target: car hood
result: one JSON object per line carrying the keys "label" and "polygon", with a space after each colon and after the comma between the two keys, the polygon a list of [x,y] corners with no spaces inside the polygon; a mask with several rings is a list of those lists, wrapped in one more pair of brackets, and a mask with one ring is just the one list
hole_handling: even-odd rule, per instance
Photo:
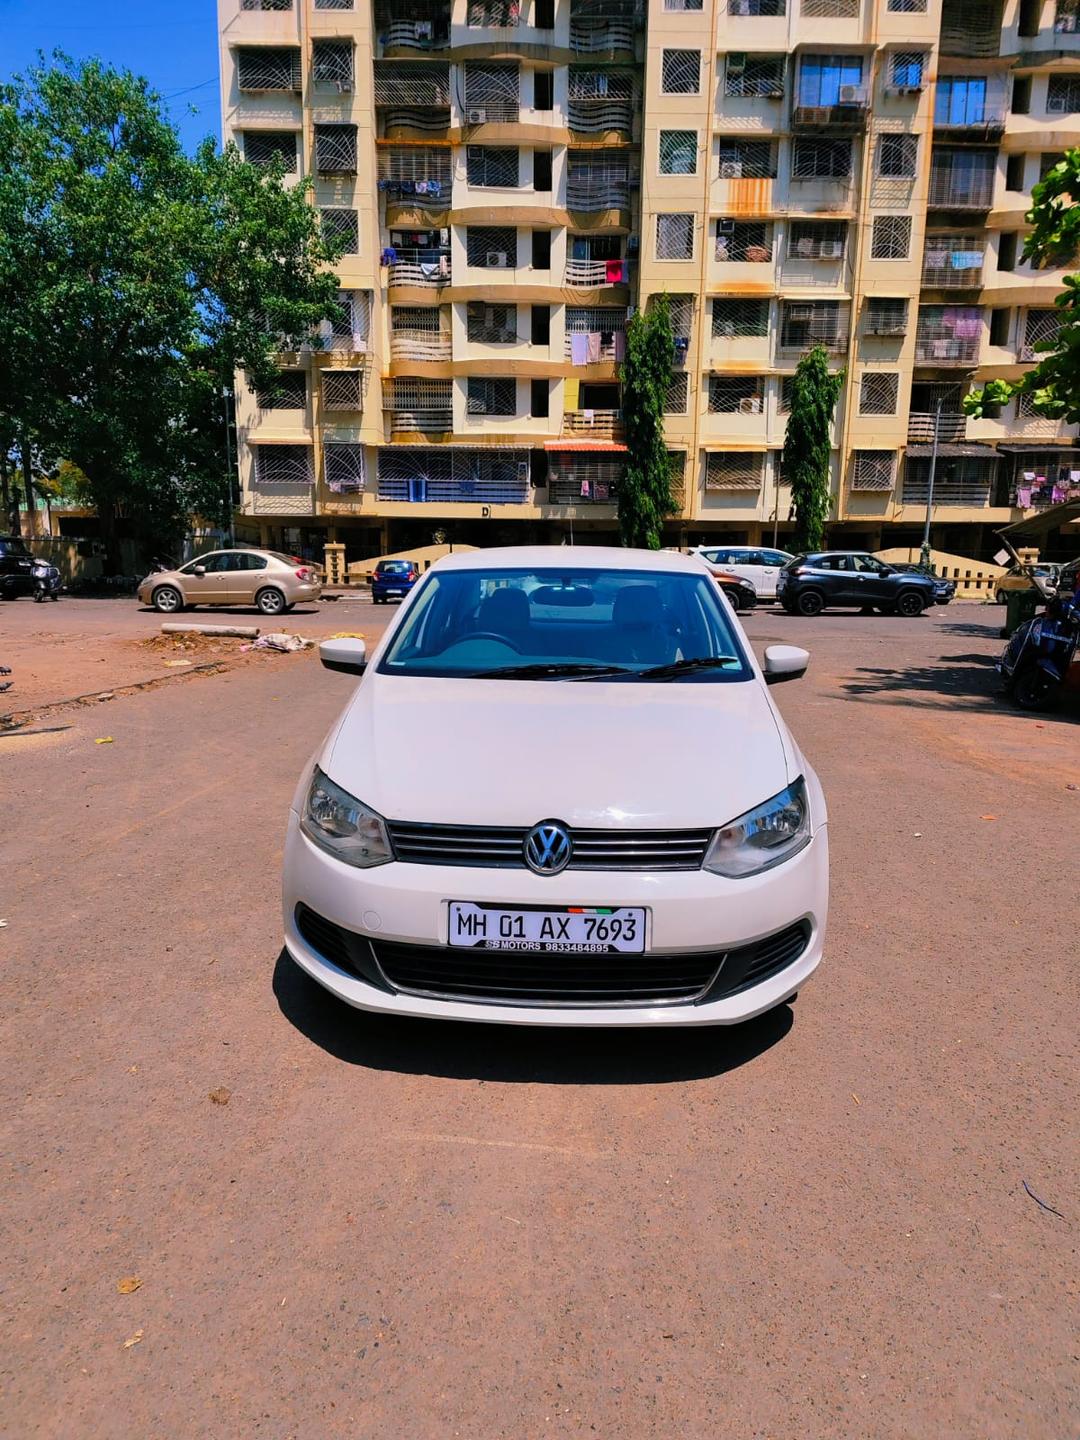
{"label": "car hood", "polygon": [[550,817],[578,826],[692,828],[721,825],[780,791],[795,777],[796,754],[760,680],[735,683],[618,683],[386,677],[370,671],[337,729],[325,745],[318,762],[334,781],[390,820],[454,824],[529,825]]}

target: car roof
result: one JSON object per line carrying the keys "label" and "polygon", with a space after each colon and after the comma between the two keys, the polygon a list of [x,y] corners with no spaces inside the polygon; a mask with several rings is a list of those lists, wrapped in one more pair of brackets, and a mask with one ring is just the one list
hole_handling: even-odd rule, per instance
{"label": "car roof", "polygon": [[434,562],[429,573],[452,570],[533,569],[595,569],[689,573],[699,577],[703,574],[699,558],[676,553],[619,547],[551,545],[535,546],[498,547],[447,555]]}

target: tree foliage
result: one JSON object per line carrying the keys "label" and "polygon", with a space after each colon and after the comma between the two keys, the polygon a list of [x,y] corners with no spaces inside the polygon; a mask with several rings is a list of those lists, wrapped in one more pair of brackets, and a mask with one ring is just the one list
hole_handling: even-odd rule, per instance
{"label": "tree foliage", "polygon": [[[1017,381],[990,380],[983,389],[971,393],[963,399],[965,412],[981,419],[990,407],[1000,406],[1017,394],[1029,395],[1038,414],[1080,424],[1080,275],[1070,274],[1063,278],[1064,289],[1054,302],[1060,313],[1060,327],[1055,337],[1036,345],[1043,357]],[[1059,267],[1075,263],[1080,247],[1080,149],[1069,149],[1032,190],[1033,203],[1025,218],[1033,226],[1025,241],[1021,258],[1037,268]]]}
{"label": "tree foliage", "polygon": [[791,405],[781,460],[782,479],[790,488],[792,513],[795,521],[794,547],[799,554],[822,549],[830,502],[830,430],[837,399],[843,383],[843,372],[831,374],[828,368],[828,355],[823,346],[816,346],[801,358],[793,377]]}
{"label": "tree foliage", "polygon": [[280,169],[250,167],[231,146],[221,154],[208,139],[193,156],[186,155],[157,95],[137,76],[91,61],[79,64],[60,55],[0,88],[0,310],[5,315],[6,343],[0,350],[0,421],[81,469],[113,554],[117,520],[125,516],[137,531],[160,540],[178,529],[194,510],[218,520],[228,505],[229,487],[224,443],[225,401],[239,368],[257,385],[273,376],[275,351],[299,347],[335,309],[338,283],[328,267],[337,255],[319,234],[317,215],[302,187],[285,188]]}
{"label": "tree foliage", "polygon": [[674,509],[670,458],[665,445],[663,415],[673,367],[674,341],[668,296],[660,295],[647,313],[637,311],[627,324],[625,359],[621,367],[623,419],[627,446],[626,466],[617,491],[620,534],[624,546],[654,549],[661,548],[663,521]]}

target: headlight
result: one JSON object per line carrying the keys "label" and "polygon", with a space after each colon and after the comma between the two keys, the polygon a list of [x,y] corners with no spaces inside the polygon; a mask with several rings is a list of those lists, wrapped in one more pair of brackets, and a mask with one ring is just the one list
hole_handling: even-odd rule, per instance
{"label": "headlight", "polygon": [[810,816],[804,781],[800,778],[782,792],[717,830],[704,861],[704,869],[731,878],[741,878],[761,872],[791,858],[811,840]]}
{"label": "headlight", "polygon": [[316,766],[306,797],[300,822],[301,828],[311,841],[342,862],[361,868],[366,868],[390,862],[394,857],[383,819],[332,781]]}

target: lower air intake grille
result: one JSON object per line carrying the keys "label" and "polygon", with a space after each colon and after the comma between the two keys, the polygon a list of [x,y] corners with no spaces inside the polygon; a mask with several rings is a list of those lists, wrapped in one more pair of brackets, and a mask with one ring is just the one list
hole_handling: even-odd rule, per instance
{"label": "lower air intake grille", "polygon": [[775,976],[799,959],[806,949],[810,938],[810,925],[803,921],[752,944],[729,951],[724,964],[713,985],[703,999],[709,1001],[720,999],[746,990]]}

